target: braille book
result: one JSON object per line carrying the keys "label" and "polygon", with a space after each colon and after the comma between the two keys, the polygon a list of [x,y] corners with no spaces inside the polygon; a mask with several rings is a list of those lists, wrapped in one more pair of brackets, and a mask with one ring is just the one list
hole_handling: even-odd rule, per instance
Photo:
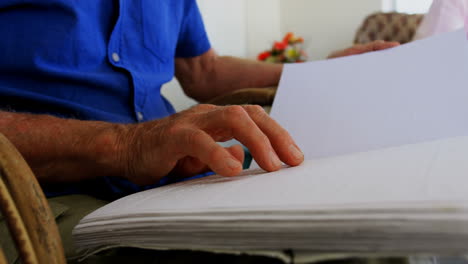
{"label": "braille book", "polygon": [[243,252],[281,256],[286,260],[292,254],[299,256],[329,256],[334,254],[369,255],[468,254],[468,102],[468,45],[465,32],[458,31],[415,42],[390,50],[339,59],[286,66],[271,115],[290,131],[305,153],[306,161],[300,166],[269,173],[257,168],[245,171],[241,176],[227,178],[216,175],[146,191],[125,197],[101,208],[85,217],[75,228],[74,235],[78,247],[85,252],[92,253],[104,248],[125,246],[160,249],[183,249],[222,252]]}

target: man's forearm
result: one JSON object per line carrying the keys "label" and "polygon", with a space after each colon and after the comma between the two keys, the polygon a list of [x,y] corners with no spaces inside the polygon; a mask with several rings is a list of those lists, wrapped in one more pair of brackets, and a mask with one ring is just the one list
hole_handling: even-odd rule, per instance
{"label": "man's forearm", "polygon": [[232,57],[223,56],[217,58],[215,64],[215,69],[210,76],[209,81],[204,88],[210,91],[200,93],[203,95],[210,95],[208,96],[200,96],[198,99],[202,102],[238,89],[247,88],[256,88],[277,86],[279,82],[283,68],[283,64],[273,64]]}
{"label": "man's forearm", "polygon": [[225,94],[238,89],[247,88],[256,88],[277,86],[279,82],[283,68],[283,64],[274,64],[226,56],[218,56],[212,50],[196,58],[184,59],[178,59],[176,65],[176,70],[177,76],[185,91],[190,97],[202,102],[207,101],[217,96]]}
{"label": "man's forearm", "polygon": [[119,146],[116,132],[126,127],[125,126],[102,122],[83,121],[68,119],[62,119],[46,115],[39,115],[5,112],[0,112],[0,130],[16,147],[24,157],[35,173],[40,182],[64,182],[77,181],[102,176],[112,175],[117,176],[120,170],[118,160]]}
{"label": "man's forearm", "polygon": [[233,57],[223,56],[216,59],[216,69],[212,78],[213,83],[218,84],[212,89],[224,89],[220,86],[223,84],[228,84],[225,92],[241,88],[255,88],[277,86],[279,82],[283,68],[283,64],[276,64],[261,62]]}

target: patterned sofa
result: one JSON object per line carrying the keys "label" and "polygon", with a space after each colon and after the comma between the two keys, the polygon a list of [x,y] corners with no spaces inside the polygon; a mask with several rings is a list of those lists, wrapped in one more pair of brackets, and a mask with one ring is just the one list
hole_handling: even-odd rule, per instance
{"label": "patterned sofa", "polygon": [[408,14],[392,12],[394,13],[386,13],[378,12],[380,13],[375,13],[368,16],[358,30],[355,37],[354,44],[364,44],[375,40],[396,41],[403,44],[412,41],[413,38],[424,16],[421,14]]}

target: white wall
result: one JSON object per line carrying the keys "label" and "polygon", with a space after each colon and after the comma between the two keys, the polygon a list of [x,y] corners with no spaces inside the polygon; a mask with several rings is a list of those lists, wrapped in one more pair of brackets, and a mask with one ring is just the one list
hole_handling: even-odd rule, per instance
{"label": "white wall", "polygon": [[[255,59],[261,51],[271,48],[273,42],[282,38],[281,25],[281,1],[288,1],[286,0],[248,0],[247,5],[247,26],[246,30],[247,38],[247,57]],[[238,0],[231,0],[236,1]]]}
{"label": "white wall", "polygon": [[382,2],[382,11],[387,12],[392,12],[396,10],[396,1],[398,0],[381,0]]}
{"label": "white wall", "polygon": [[373,12],[380,11],[382,7],[382,0],[281,0],[281,17],[282,33],[291,31],[301,36],[306,40],[305,48],[309,55],[309,60],[325,59],[332,51],[351,46],[355,33],[365,17]]}
{"label": "white wall", "polygon": [[395,8],[398,12],[411,13],[426,13],[429,9],[431,5],[433,0],[410,0],[412,1],[404,0],[394,0],[395,2]]}
{"label": "white wall", "polygon": [[202,14],[209,37],[212,45],[219,54],[224,55],[229,55],[242,57],[246,57],[247,45],[247,36],[246,32],[247,24],[247,0],[198,0],[199,7]]}

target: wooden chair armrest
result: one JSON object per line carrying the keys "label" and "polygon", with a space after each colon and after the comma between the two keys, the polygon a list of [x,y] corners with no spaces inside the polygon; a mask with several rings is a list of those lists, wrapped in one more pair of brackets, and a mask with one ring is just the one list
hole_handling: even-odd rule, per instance
{"label": "wooden chair armrest", "polygon": [[66,263],[62,243],[54,217],[40,186],[35,176],[21,155],[5,136],[0,133],[0,208],[6,220],[23,262],[29,264],[62,264]]}

